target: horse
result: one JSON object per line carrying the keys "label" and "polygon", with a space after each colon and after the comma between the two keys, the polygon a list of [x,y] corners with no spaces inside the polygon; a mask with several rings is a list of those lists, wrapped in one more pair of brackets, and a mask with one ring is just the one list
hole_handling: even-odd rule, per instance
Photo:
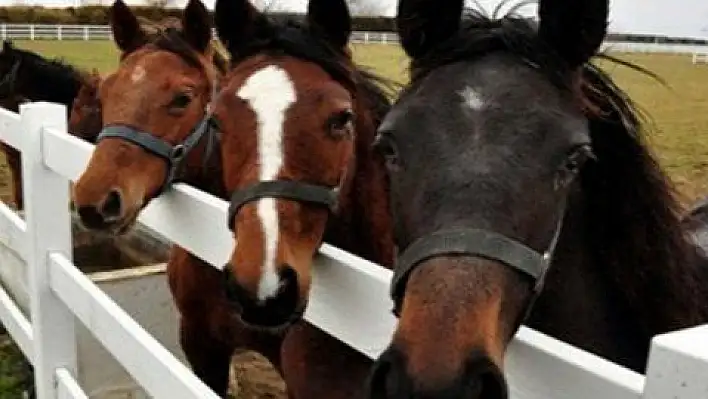
{"label": "horse", "polygon": [[[74,101],[81,90],[91,90],[97,86],[98,82],[95,78],[95,73],[91,73],[81,70],[58,59],[47,59],[36,53],[14,47],[9,40],[5,40],[0,55],[0,107],[15,112],[19,112],[19,105],[24,102],[31,101],[47,101],[62,104],[67,107],[67,116],[71,119],[68,126],[70,133],[89,142],[93,142],[99,131],[89,122],[95,118],[91,112],[70,118],[74,106]],[[18,211],[23,209],[22,179],[21,170],[21,155],[19,151],[4,143],[0,143],[0,149],[5,155],[12,176],[13,186],[13,201]]]}
{"label": "horse", "polygon": [[225,71],[226,61],[211,49],[210,15],[200,2],[191,2],[184,12],[181,28],[170,27],[148,34],[132,12],[122,0],[117,0],[110,9],[110,21],[115,43],[121,52],[118,69],[103,79],[98,95],[102,113],[103,129],[99,135],[95,149],[85,170],[76,182],[71,196],[83,225],[89,229],[121,234],[133,227],[139,211],[175,181],[182,181],[209,192],[219,193],[221,184],[220,175],[212,172],[220,167],[219,154],[214,152],[216,133],[208,108],[217,90],[218,78]]}
{"label": "horse", "polygon": [[388,202],[388,184],[383,157],[371,150],[374,134],[390,105],[385,88],[390,83],[355,65],[347,48],[351,31],[351,18],[345,0],[309,0],[304,22],[289,18],[276,20],[261,13],[247,0],[218,0],[215,6],[216,33],[231,55],[232,68],[226,76],[213,113],[220,125],[224,185],[231,198],[227,220],[236,244],[223,277],[211,269],[183,263],[184,268],[171,273],[179,300],[192,304],[199,302],[199,307],[181,311],[184,331],[206,364],[194,368],[198,375],[207,375],[207,368],[222,376],[221,384],[208,377],[216,392],[223,393],[228,360],[235,347],[232,337],[242,323],[251,328],[285,333],[279,367],[292,398],[361,398],[371,361],[301,319],[308,300],[313,256],[323,240],[371,261],[391,267],[395,255]]}
{"label": "horse", "polygon": [[[398,322],[390,344],[376,361],[367,384],[370,398],[413,397],[438,398],[508,398],[508,387],[502,370],[506,347],[522,323],[640,373],[644,372],[651,338],[657,334],[708,322],[707,261],[683,225],[675,189],[644,140],[649,125],[629,96],[593,61],[596,56],[622,62],[598,51],[607,33],[608,0],[539,0],[537,23],[511,12],[499,18],[464,8],[464,1],[399,0],[396,21],[402,47],[410,59],[410,81],[382,123],[374,145],[386,159],[396,242],[399,249],[390,290]],[[650,73],[635,65],[625,63],[640,72]]]}

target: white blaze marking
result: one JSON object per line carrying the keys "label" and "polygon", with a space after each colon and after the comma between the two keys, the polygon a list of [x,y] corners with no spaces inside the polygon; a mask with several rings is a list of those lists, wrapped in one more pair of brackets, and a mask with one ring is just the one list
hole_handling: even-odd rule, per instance
{"label": "white blaze marking", "polygon": [[141,81],[145,77],[146,73],[145,69],[142,66],[138,65],[133,69],[130,78],[133,83],[137,83]]}
{"label": "white blaze marking", "polygon": [[[275,66],[268,66],[252,74],[235,95],[247,101],[256,116],[258,132],[259,177],[261,181],[272,180],[276,178],[283,164],[283,129],[287,110],[296,100],[295,88],[287,73],[283,70]],[[279,223],[275,198],[264,198],[257,201],[257,212],[261,223],[264,236],[265,252],[261,278],[258,289],[258,298],[262,301],[275,295],[279,287],[280,283],[275,262],[277,253],[279,232]]]}
{"label": "white blaze marking", "polygon": [[460,93],[460,94],[463,99],[464,105],[474,110],[480,110],[484,106],[484,102],[480,94],[470,86],[466,86]]}

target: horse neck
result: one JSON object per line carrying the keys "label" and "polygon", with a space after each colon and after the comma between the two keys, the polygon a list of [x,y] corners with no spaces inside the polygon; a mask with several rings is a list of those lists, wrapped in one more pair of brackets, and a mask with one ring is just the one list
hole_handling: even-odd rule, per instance
{"label": "horse neck", "polygon": [[62,104],[67,107],[67,113],[70,113],[71,107],[87,75],[79,72],[67,65],[62,65],[44,60],[31,60],[21,66],[26,67],[28,72],[24,74],[25,78],[21,85],[22,94],[32,101],[47,101]]}
{"label": "horse neck", "polygon": [[699,256],[695,246],[687,242],[685,262],[675,272],[680,275],[668,278],[666,269],[669,265],[647,263],[643,264],[620,264],[614,259],[613,246],[607,252],[598,242],[597,216],[589,211],[580,194],[573,194],[560,240],[542,293],[535,305],[528,324],[543,332],[639,372],[643,374],[651,339],[654,335],[695,325],[708,320],[708,311],[701,304],[708,300],[707,291],[699,292],[690,288],[700,286],[692,281],[683,288],[676,284],[670,284],[671,278],[696,279],[708,283],[708,260]]}
{"label": "horse neck", "polygon": [[340,213],[330,222],[325,237],[325,241],[390,269],[393,265],[395,254],[392,231],[392,222],[389,206],[388,179],[383,161],[371,148],[377,123],[372,119],[369,108],[360,103],[357,110],[354,173],[349,187],[345,192]]}
{"label": "horse neck", "polygon": [[[216,147],[213,151],[209,160],[204,164],[205,148],[201,145],[194,149],[200,156],[193,157],[191,161],[188,161],[186,166],[187,170],[185,177],[185,183],[190,185],[198,189],[225,200],[229,200],[227,194],[223,181],[223,171],[220,151]],[[206,145],[206,139],[203,145]]]}

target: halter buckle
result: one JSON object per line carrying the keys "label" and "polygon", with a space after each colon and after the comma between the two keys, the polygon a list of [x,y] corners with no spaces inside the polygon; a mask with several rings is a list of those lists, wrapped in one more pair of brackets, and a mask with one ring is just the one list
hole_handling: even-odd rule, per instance
{"label": "halter buckle", "polygon": [[186,147],[182,144],[178,144],[173,147],[170,153],[170,160],[174,162],[179,161],[185,156],[186,152]]}

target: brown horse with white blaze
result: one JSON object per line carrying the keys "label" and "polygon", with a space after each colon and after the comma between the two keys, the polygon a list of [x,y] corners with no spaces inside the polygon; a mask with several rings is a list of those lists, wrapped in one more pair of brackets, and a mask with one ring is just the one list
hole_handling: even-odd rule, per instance
{"label": "brown horse with white blaze", "polygon": [[[279,364],[291,398],[352,398],[364,395],[364,383],[371,363],[368,358],[300,319],[308,299],[312,258],[323,240],[380,264],[391,266],[394,253],[387,196],[388,183],[382,157],[370,148],[376,130],[390,103],[375,77],[355,67],[347,47],[351,26],[348,8],[343,0],[310,0],[305,21],[277,20],[259,12],[246,0],[218,0],[214,11],[218,36],[231,54],[232,69],[225,78],[214,112],[222,131],[222,154],[225,186],[232,195],[228,221],[237,243],[230,263],[225,268],[226,285],[214,279],[212,271],[192,269],[173,274],[182,289],[181,297],[204,298],[204,291],[224,293],[218,301],[200,300],[202,312],[183,313],[184,324],[191,326],[190,342],[199,344],[206,366],[217,376],[225,376],[230,335],[242,322],[256,330],[285,334]],[[210,378],[216,391],[226,383]],[[234,308],[223,308],[222,299],[228,299]]]}
{"label": "brown horse with white blaze", "polygon": [[225,79],[224,92],[236,94],[221,97],[215,111],[223,126],[223,159],[226,190],[232,193],[229,222],[237,244],[226,270],[231,278],[229,290],[242,308],[241,319],[255,327],[278,328],[299,319],[305,309],[311,280],[310,270],[314,254],[323,240],[382,265],[391,265],[394,253],[387,196],[388,184],[382,157],[371,149],[375,131],[388,107],[388,100],[377,84],[378,79],[355,66],[347,49],[351,25],[349,12],[344,0],[310,0],[306,24],[269,20],[244,0],[219,0],[216,6],[216,25],[219,36],[230,52],[235,65]]}

